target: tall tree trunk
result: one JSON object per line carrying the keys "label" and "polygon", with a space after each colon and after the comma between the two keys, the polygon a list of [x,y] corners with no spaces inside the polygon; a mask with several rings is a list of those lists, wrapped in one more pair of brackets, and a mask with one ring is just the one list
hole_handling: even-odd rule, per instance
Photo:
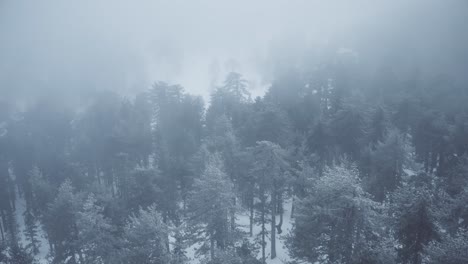
{"label": "tall tree trunk", "polygon": [[233,206],[230,212],[230,227],[232,232],[234,232],[235,228],[235,210],[236,204],[237,200],[236,202],[236,197],[233,197]]}
{"label": "tall tree trunk", "polygon": [[[223,224],[223,231],[224,235],[220,236],[219,240],[217,242],[217,246],[223,250],[223,252],[226,247],[228,242],[229,242],[231,234],[233,233],[230,232],[230,224],[226,221],[222,221],[226,224]],[[223,219],[228,220],[229,220],[229,218],[230,212],[228,212],[227,209],[223,215]]]}
{"label": "tall tree trunk", "polygon": [[[168,210],[165,210],[162,215],[162,219],[164,224],[168,224],[169,213]],[[165,239],[165,243],[168,250],[170,249],[169,236],[169,235],[167,232]]]}
{"label": "tall tree trunk", "polygon": [[261,223],[262,227],[261,231],[262,243],[262,263],[264,264],[266,263],[265,250],[266,243],[265,240],[265,199],[264,195],[265,196],[263,192],[261,192]]}
{"label": "tall tree trunk", "polygon": [[210,257],[213,262],[214,260],[215,256],[214,249],[215,251],[215,247],[214,244],[215,246],[213,235],[212,233],[210,240]]}
{"label": "tall tree trunk", "polygon": [[254,199],[253,194],[250,199],[250,217],[249,230],[249,234],[252,238],[253,234],[253,230],[254,214]]}
{"label": "tall tree trunk", "polygon": [[184,192],[182,196],[183,208],[183,216],[186,217],[187,215],[187,192]]}
{"label": "tall tree trunk", "polygon": [[290,217],[291,219],[294,218],[295,204],[295,197],[296,196],[292,195],[292,201],[291,210]]}
{"label": "tall tree trunk", "polygon": [[331,223],[330,228],[330,238],[328,242],[328,258],[330,262],[330,263],[334,263],[336,259],[336,236],[335,223]]}
{"label": "tall tree trunk", "polygon": [[49,252],[54,253],[54,247],[52,241],[51,242],[50,238],[47,239],[49,246]]}
{"label": "tall tree trunk", "polygon": [[277,233],[280,234],[282,233],[283,215],[284,214],[283,201],[282,193],[280,192],[278,195],[278,207],[277,207],[280,218],[278,225],[276,226],[277,228]]}
{"label": "tall tree trunk", "polygon": [[13,245],[17,245],[18,244],[17,229],[17,224],[14,210],[12,210],[11,208],[7,211],[7,215],[6,215],[8,222],[8,229],[10,232],[11,242]]}
{"label": "tall tree trunk", "polygon": [[[9,193],[10,203],[11,208],[15,211],[16,209],[16,197],[15,184],[12,180],[10,175],[9,177],[7,177],[8,182],[8,186],[12,186],[11,187],[8,192]],[[19,187],[20,189],[19,185],[16,184],[16,186],[18,190],[18,192],[20,192]]]}
{"label": "tall tree trunk", "polygon": [[85,259],[82,252],[81,251],[80,249],[78,252],[79,263],[86,263],[85,260]]}
{"label": "tall tree trunk", "polygon": [[5,241],[4,228],[3,229],[4,224],[3,223],[3,219],[0,219],[0,230],[2,241]]}
{"label": "tall tree trunk", "polygon": [[3,229],[5,233],[8,231],[8,224],[5,212],[4,210],[0,210],[1,218],[2,218],[3,228],[5,229]]}
{"label": "tall tree trunk", "polygon": [[109,182],[110,180],[110,182],[112,197],[115,198],[116,198],[115,182],[114,181],[114,172],[112,168],[111,170]]}
{"label": "tall tree trunk", "polygon": [[271,256],[270,254],[271,259],[277,258],[276,257],[276,213],[277,203],[276,199],[277,193],[276,188],[277,190],[276,183],[274,183],[274,184],[271,196],[271,245]]}

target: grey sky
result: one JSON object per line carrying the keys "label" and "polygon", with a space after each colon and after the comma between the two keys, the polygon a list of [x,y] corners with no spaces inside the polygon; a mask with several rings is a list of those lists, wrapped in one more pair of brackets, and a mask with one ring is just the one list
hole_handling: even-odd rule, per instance
{"label": "grey sky", "polygon": [[190,92],[207,96],[213,84],[219,83],[226,71],[235,70],[245,75],[252,83],[255,94],[271,81],[271,73],[279,65],[302,59],[305,51],[314,47],[349,48],[370,54],[368,61],[377,61],[396,54],[407,59],[412,57],[420,66],[432,62],[435,69],[446,64],[457,65],[455,71],[462,70],[458,65],[466,65],[467,23],[467,1],[379,1],[249,0],[225,1],[208,0],[190,1],[175,0],[135,1],[110,0],[54,1],[34,1],[0,0],[0,92],[6,97],[29,99],[50,94],[63,97],[80,96],[96,89],[113,89],[123,93],[132,93],[148,88],[153,81],[160,80],[181,84]]}

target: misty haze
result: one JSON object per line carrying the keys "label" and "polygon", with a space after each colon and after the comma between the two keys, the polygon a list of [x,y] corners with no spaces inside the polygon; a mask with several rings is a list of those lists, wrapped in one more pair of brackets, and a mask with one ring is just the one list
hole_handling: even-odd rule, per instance
{"label": "misty haze", "polygon": [[0,264],[369,264],[468,264],[468,0],[347,0],[143,0],[135,1],[113,0],[0,0]]}

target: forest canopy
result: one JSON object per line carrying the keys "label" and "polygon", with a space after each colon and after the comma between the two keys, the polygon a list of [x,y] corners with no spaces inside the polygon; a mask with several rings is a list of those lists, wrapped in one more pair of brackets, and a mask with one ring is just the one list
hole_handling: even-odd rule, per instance
{"label": "forest canopy", "polygon": [[[468,263],[468,29],[468,4],[463,1],[425,1],[381,3],[366,1],[327,3],[277,0],[252,3],[246,1],[218,3],[214,1],[134,4],[104,1],[68,4],[45,1],[28,5],[20,1],[0,1],[0,48],[0,264],[60,263],[251,264],[281,263],[374,264]],[[108,8],[108,19],[100,20],[102,7]]]}

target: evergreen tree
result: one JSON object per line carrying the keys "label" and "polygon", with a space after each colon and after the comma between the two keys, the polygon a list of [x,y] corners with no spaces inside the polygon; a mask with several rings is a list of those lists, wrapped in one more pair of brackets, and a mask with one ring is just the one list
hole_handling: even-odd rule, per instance
{"label": "evergreen tree", "polygon": [[260,201],[259,209],[260,211],[261,234],[262,256],[262,260],[265,264],[265,246],[266,244],[265,239],[267,232],[265,225],[267,223],[266,216],[268,210],[267,206],[268,192],[270,198],[271,228],[270,227],[271,237],[271,257],[272,259],[276,258],[276,228],[277,198],[282,194],[285,182],[285,174],[288,169],[288,164],[286,161],[286,152],[278,145],[268,141],[259,141],[254,151],[255,163],[253,166],[252,172],[255,176],[258,187],[258,197]]}
{"label": "evergreen tree", "polygon": [[26,210],[24,213],[25,228],[24,233],[26,238],[28,242],[26,249],[30,251],[32,255],[35,255],[39,253],[39,249],[40,243],[38,236],[38,227],[35,216],[33,214],[31,210]]}
{"label": "evergreen tree", "polygon": [[313,263],[319,261],[327,263],[353,263],[353,259],[362,252],[362,248],[367,241],[371,241],[378,232],[379,207],[361,187],[357,170],[353,165],[341,165],[327,170],[322,177],[317,179],[312,185],[307,197],[302,200],[298,205],[295,222],[288,241],[288,247],[293,257],[299,259],[308,261]]}
{"label": "evergreen tree", "polygon": [[468,233],[464,230],[454,236],[447,236],[440,242],[433,242],[428,245],[425,249],[426,257],[424,263],[433,264],[437,264],[442,263],[447,264],[451,264],[468,263]]}
{"label": "evergreen tree", "polygon": [[284,111],[275,104],[259,100],[256,103],[254,117],[254,134],[255,142],[260,141],[269,141],[279,145],[285,147],[290,144],[292,133],[291,128],[290,121]]}
{"label": "evergreen tree", "polygon": [[208,159],[203,173],[200,178],[195,180],[192,192],[190,196],[189,208],[190,216],[190,224],[193,228],[194,236],[195,241],[199,242],[204,241],[208,241],[210,245],[203,245],[204,249],[209,248],[210,254],[210,258],[214,260],[216,248],[224,250],[231,246],[233,241],[234,235],[230,226],[230,212],[234,211],[233,197],[234,199],[233,185],[224,171],[223,165],[219,155],[215,154]]}
{"label": "evergreen tree", "polygon": [[468,178],[465,176],[468,175],[468,158],[467,154],[457,158],[457,160],[449,170],[447,170],[447,173],[443,175],[444,182],[446,191],[452,196],[456,196],[463,192],[465,187],[468,186]]}
{"label": "evergreen tree", "polygon": [[178,208],[177,202],[182,197],[178,197],[179,185],[184,198],[189,191],[189,187],[192,181],[188,176],[190,175],[189,161],[197,151],[201,143],[203,129],[202,125],[203,105],[202,99],[185,93],[182,87],[177,85],[171,85],[161,82],[156,82],[150,91],[150,95],[153,112],[153,142],[155,149],[154,158],[157,166],[161,173],[161,189],[166,199],[163,217],[165,222],[176,217],[176,212]]}
{"label": "evergreen tree", "polygon": [[188,229],[182,223],[178,223],[178,224],[173,226],[172,229],[172,233],[174,238],[174,242],[172,242],[172,249],[171,251],[172,255],[172,259],[171,264],[182,264],[187,263],[188,259],[186,255],[185,249],[186,247],[186,238],[184,232]]}
{"label": "evergreen tree", "polygon": [[68,259],[69,263],[75,263],[79,260],[76,259],[78,252],[75,245],[78,235],[78,230],[76,225],[76,221],[78,201],[77,198],[73,192],[73,188],[70,181],[66,180],[60,187],[57,195],[53,202],[50,204],[44,220],[45,225],[45,229],[48,235],[49,240],[52,245],[54,260],[53,258],[53,263],[61,263]]}
{"label": "evergreen tree", "polygon": [[15,246],[10,249],[10,258],[9,262],[6,263],[11,264],[35,264],[33,256],[29,253],[28,254],[27,250],[22,247],[18,246]]}
{"label": "evergreen tree", "polygon": [[1,242],[0,240],[0,263],[7,263],[7,262],[9,258],[7,250],[7,245],[4,239],[3,238]]}
{"label": "evergreen tree", "polygon": [[347,155],[354,160],[358,159],[365,137],[365,128],[367,117],[362,105],[358,100],[354,99],[346,102],[343,106],[334,116],[331,121],[330,126],[332,136],[341,153]]}
{"label": "evergreen tree", "polygon": [[331,165],[331,161],[333,160],[333,154],[332,149],[333,141],[327,126],[323,121],[319,121],[310,133],[306,140],[306,148],[305,150],[306,154],[313,155],[311,158],[313,164],[317,169],[319,175],[322,175],[327,165]]}
{"label": "evergreen tree", "polygon": [[160,171],[156,169],[147,169],[137,168],[123,176],[125,180],[120,188],[121,192],[121,196],[128,210],[132,212],[137,212],[140,206],[144,208],[156,203],[157,208],[162,211],[167,210],[166,204],[170,203],[165,196],[164,198],[163,192],[159,186],[163,185]]}
{"label": "evergreen tree", "polygon": [[241,128],[246,105],[251,100],[247,82],[240,73],[232,72],[228,73],[222,86],[216,88],[214,92],[211,95],[211,102],[206,114],[206,122],[209,129],[213,127],[214,123],[219,117],[224,116],[230,121],[235,129]]}
{"label": "evergreen tree", "polygon": [[103,216],[103,208],[99,205],[97,200],[93,194],[90,194],[87,199],[86,199],[82,208],[77,214],[76,226],[78,231],[77,239],[75,244],[80,253],[81,257],[80,262],[85,263],[116,263],[116,258],[118,242],[114,236],[114,231],[109,220]]}
{"label": "evergreen tree", "polygon": [[370,121],[368,125],[368,133],[367,137],[370,144],[375,145],[378,143],[383,141],[386,135],[388,127],[386,114],[385,110],[381,107],[377,107],[377,108],[370,118]]}
{"label": "evergreen tree", "polygon": [[377,201],[382,201],[385,199],[386,195],[394,191],[400,184],[403,173],[403,169],[407,162],[408,151],[407,144],[404,139],[404,137],[397,131],[393,130],[388,133],[383,142],[379,142],[375,147],[375,150],[371,152],[371,159],[369,180],[369,192],[372,193]]}
{"label": "evergreen tree", "polygon": [[171,263],[171,257],[168,245],[168,227],[163,223],[161,215],[157,211],[155,206],[151,206],[146,209],[140,209],[138,215],[132,215],[124,229],[124,246],[121,252],[121,258],[119,263],[142,264],[167,264]]}
{"label": "evergreen tree", "polygon": [[405,186],[399,188],[393,195],[394,205],[395,235],[401,246],[398,250],[398,255],[400,263],[419,264],[423,263],[423,250],[430,242],[439,238],[439,232],[437,227],[434,209],[434,196],[431,191],[431,179],[429,175],[423,173],[416,176]]}
{"label": "evergreen tree", "polygon": [[6,240],[8,235],[7,233],[12,234],[10,233],[15,231],[12,228],[10,219],[12,219],[13,215],[15,194],[14,190],[14,186],[11,180],[10,176],[8,172],[8,166],[7,162],[0,157],[0,214],[1,218],[0,225],[0,232],[2,241]]}
{"label": "evergreen tree", "polygon": [[38,167],[36,165],[30,172],[30,182],[33,200],[30,206],[32,208],[33,214],[39,215],[43,216],[48,208],[48,204],[54,200],[53,192],[54,188],[45,178]]}

